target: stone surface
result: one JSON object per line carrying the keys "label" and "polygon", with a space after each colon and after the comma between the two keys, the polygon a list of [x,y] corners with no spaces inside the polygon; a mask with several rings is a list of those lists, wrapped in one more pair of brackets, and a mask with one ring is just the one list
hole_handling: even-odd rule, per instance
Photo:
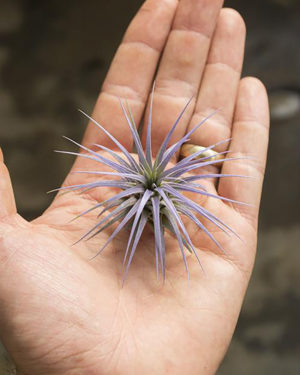
{"label": "stone surface", "polygon": [[[114,52],[129,21],[142,1],[136,0],[106,2],[95,0],[40,1],[32,0],[0,0],[0,143],[12,176],[20,213],[29,219],[38,216],[47,206],[52,198],[45,192],[60,185],[73,160],[53,153],[53,149],[66,149],[69,145],[60,137],[64,135],[79,140],[83,134],[85,122],[75,109],[80,108],[91,111]],[[256,75],[264,81],[272,97],[278,97],[271,102],[273,112],[267,175],[263,195],[257,263],[233,342],[220,370],[219,375],[288,374],[300,374],[300,332],[299,328],[300,304],[299,242],[300,238],[300,110],[287,111],[287,106],[277,95],[283,90],[299,97],[300,89],[300,53],[299,46],[300,24],[300,2],[291,0],[254,0],[246,2],[228,0],[225,4],[239,10],[246,19],[248,30],[244,75]],[[284,105],[286,116],[273,116]],[[0,363],[0,374],[4,373]]]}

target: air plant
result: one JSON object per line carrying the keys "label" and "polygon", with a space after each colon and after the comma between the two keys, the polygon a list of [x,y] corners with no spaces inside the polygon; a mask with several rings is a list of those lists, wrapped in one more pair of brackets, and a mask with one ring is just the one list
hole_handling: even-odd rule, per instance
{"label": "air plant", "polygon": [[[95,181],[90,183],[69,186],[54,190],[83,191],[104,187],[120,188],[120,192],[114,196],[99,203],[77,216],[78,218],[99,208],[103,208],[98,216],[100,220],[85,234],[77,242],[90,239],[117,222],[116,227],[105,243],[95,256],[99,255],[122,230],[129,226],[130,230],[129,237],[125,251],[124,260],[125,270],[124,281],[144,230],[147,224],[153,228],[157,281],[159,276],[159,268],[165,281],[166,257],[165,231],[169,232],[177,239],[179,248],[182,255],[188,278],[189,274],[185,250],[195,255],[201,267],[201,263],[181,216],[186,216],[212,240],[220,250],[225,251],[221,245],[200,220],[206,219],[228,235],[233,234],[239,237],[237,233],[212,213],[183,194],[183,192],[190,192],[234,203],[242,203],[210,193],[198,182],[203,179],[229,177],[246,177],[248,176],[229,175],[212,173],[188,175],[188,172],[225,161],[235,160],[240,158],[225,158],[228,151],[217,153],[219,160],[211,157],[210,151],[217,146],[231,140],[226,139],[183,158],[173,166],[169,167],[169,163],[197,129],[216,112],[205,118],[182,138],[171,146],[168,146],[172,136],[191,100],[187,103],[162,143],[155,159],[153,159],[151,143],[151,134],[153,95],[152,90],[147,128],[145,152],[139,134],[129,107],[125,108],[121,100],[120,104],[133,139],[137,157],[133,157],[121,143],[101,125],[82,111],[81,112],[103,132],[108,136],[121,152],[121,154],[99,144],[93,145],[101,151],[106,151],[112,159],[105,157],[101,154],[66,137],[70,141],[87,153],[80,153],[64,151],[59,152],[90,159],[110,168],[113,172],[89,171],[77,171],[77,173],[87,173],[95,175]],[[119,176],[119,179],[105,180],[96,178],[103,175],[110,176]]]}

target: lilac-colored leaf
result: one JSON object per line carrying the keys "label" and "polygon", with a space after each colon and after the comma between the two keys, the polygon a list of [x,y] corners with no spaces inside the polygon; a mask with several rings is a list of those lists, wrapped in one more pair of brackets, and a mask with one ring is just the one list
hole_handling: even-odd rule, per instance
{"label": "lilac-colored leaf", "polygon": [[112,234],[105,243],[95,256],[91,259],[93,259],[101,253],[107,246],[125,226],[129,221],[135,214],[138,208],[140,203],[140,199],[139,199],[130,210],[126,215],[119,225],[117,227]]}
{"label": "lilac-colored leaf", "polygon": [[103,175],[118,176],[122,178],[123,179],[129,179],[133,180],[138,181],[144,184],[146,183],[146,179],[143,175],[137,174],[120,173],[112,172],[91,171],[86,171],[82,170],[84,171],[73,171],[72,174],[86,174],[99,175]]}
{"label": "lilac-colored leaf", "polygon": [[151,135],[152,119],[153,101],[154,91],[155,87],[155,83],[154,82],[153,86],[150,99],[150,103],[149,114],[147,130],[146,145],[146,159],[150,167],[152,168],[152,152]]}
{"label": "lilac-colored leaf", "polygon": [[186,184],[165,184],[163,188],[168,187],[173,188],[173,186],[171,185],[176,185],[176,189],[185,191],[192,192],[217,199],[236,204],[244,205],[246,206],[250,206],[250,205],[244,202],[234,200],[218,195],[210,193],[206,191],[200,190],[196,188],[193,188],[193,187]]}
{"label": "lilac-colored leaf", "polygon": [[105,205],[111,202],[116,201],[122,198],[144,192],[144,187],[142,186],[136,186],[121,192],[111,198],[108,199],[102,202],[104,203],[101,204]]}
{"label": "lilac-colored leaf", "polygon": [[233,177],[240,178],[253,178],[255,177],[245,175],[231,174],[213,173],[210,174],[196,175],[183,178],[182,180],[187,182],[192,181],[200,180],[201,179],[220,178],[229,178]]}
{"label": "lilac-colored leaf", "polygon": [[[201,150],[192,154],[189,156],[184,158],[177,163],[177,166],[181,166],[186,164],[188,162],[196,158],[202,154],[218,146],[231,141],[232,139],[233,138],[229,138],[224,140],[223,140]],[[210,157],[211,159],[211,156]]]}
{"label": "lilac-colored leaf", "polygon": [[[179,202],[185,204],[191,209],[203,216],[214,224],[225,233],[229,235],[230,234],[229,232],[233,233],[234,235],[240,239],[239,235],[231,228],[229,226],[214,215],[203,207],[194,202],[180,193],[174,189],[170,189],[170,194],[175,195],[173,196],[177,197]],[[164,189],[168,191],[169,186]]]}
{"label": "lilac-colored leaf", "polygon": [[103,127],[95,120],[91,117],[81,110],[78,111],[81,113],[97,126],[100,129],[108,136],[123,153],[127,158],[130,162],[135,163],[135,161],[133,157],[132,156],[122,144],[109,132]]}
{"label": "lilac-colored leaf", "polygon": [[103,231],[108,228],[115,223],[119,221],[125,217],[128,211],[125,210],[115,217],[108,222],[95,232],[89,236],[86,240],[87,241],[91,239],[99,234]]}
{"label": "lilac-colored leaf", "polygon": [[161,224],[160,206],[160,202],[159,197],[155,196],[156,197],[151,198],[152,205],[153,219],[154,228],[155,246],[157,249],[159,253],[160,257],[160,263],[161,263],[163,279],[165,280],[165,272],[163,246],[163,235],[162,230],[163,228]]}
{"label": "lilac-colored leaf", "polygon": [[149,190],[146,190],[144,194],[141,198],[141,200],[138,208],[133,222],[129,239],[125,254],[123,263],[125,263],[127,258],[127,256],[132,239],[137,225],[141,215],[146,205],[150,198],[153,194],[153,192]]}
{"label": "lilac-colored leaf", "polygon": [[[199,161],[199,163],[193,164],[190,166],[189,166],[179,169],[175,172],[171,172],[170,175],[174,176],[172,177],[177,177],[182,175],[183,174],[191,171],[195,169],[206,167],[206,166],[218,164],[224,162],[240,160],[245,160],[248,158],[244,157],[233,157],[231,158],[226,158],[217,160],[213,160],[204,162]],[[162,177],[169,175],[169,170],[165,170],[167,171],[164,171]]]}
{"label": "lilac-colored leaf", "polygon": [[156,268],[156,272],[157,288],[159,284],[159,268],[158,253],[158,248],[155,242],[155,260]]}
{"label": "lilac-colored leaf", "polygon": [[214,111],[214,112],[205,118],[199,123],[189,132],[179,141],[176,143],[175,147],[173,147],[171,152],[169,152],[167,156],[165,156],[163,161],[161,161],[158,165],[158,169],[160,173],[166,166],[171,159],[181,147],[183,144],[187,142],[187,141],[194,132],[204,123],[218,111]]}
{"label": "lilac-colored leaf", "polygon": [[183,258],[188,280],[189,280],[189,271],[187,263],[186,255],[185,254],[184,247],[181,235],[176,222],[173,218],[171,214],[167,213],[165,215],[169,221],[173,229],[177,239],[182,255]]}
{"label": "lilac-colored leaf", "polygon": [[130,169],[132,169],[133,172],[137,172],[138,171],[138,167],[137,163],[131,163],[129,160],[129,163],[120,156],[114,151],[105,146],[94,143],[93,146],[97,147],[99,149],[108,153],[116,160],[122,165]]}
{"label": "lilac-colored leaf", "polygon": [[[126,200],[119,206],[111,212],[105,217],[101,220],[83,236],[74,244],[76,244],[86,238],[93,232],[103,224],[114,216],[118,215],[120,212],[125,210],[132,206],[134,203],[133,204],[130,200]],[[99,206],[100,205],[96,205],[96,206],[89,210],[85,211],[79,215],[79,217],[84,215],[88,213]]]}
{"label": "lilac-colored leaf", "polygon": [[131,265],[132,259],[136,250],[138,244],[144,229],[148,219],[148,214],[144,212],[143,212],[139,221],[139,223],[135,234],[134,241],[132,246],[131,251],[126,268],[124,274],[122,283],[124,284],[125,280],[127,276],[130,265]]}
{"label": "lilac-colored leaf", "polygon": [[114,187],[122,189],[127,189],[131,187],[130,183],[127,183],[123,181],[119,180],[112,180],[110,181],[100,180],[94,183],[82,184],[66,186],[54,189],[48,192],[50,193],[65,190],[74,191],[82,189],[87,189],[89,190],[93,188],[104,187]]}
{"label": "lilac-colored leaf", "polygon": [[[176,164],[172,167],[168,169],[161,173],[161,175],[160,180],[164,180],[167,177],[171,175],[177,176],[178,173],[178,175],[182,175],[186,170],[190,170],[190,166],[191,167],[195,165],[198,165],[198,169],[202,167],[206,161],[210,161],[214,163],[212,164],[216,164],[219,162],[218,159],[212,159],[212,156],[206,156],[199,159],[186,161],[185,163],[180,165],[180,162]],[[221,156],[230,152],[228,151],[224,151],[219,153],[216,153],[215,157],[216,156]]]}
{"label": "lilac-colored leaf", "polygon": [[188,167],[202,163],[202,164],[207,161],[213,161],[217,163],[219,162],[217,161],[224,157],[228,158],[228,153],[229,155],[230,151],[223,151],[215,154],[215,156],[210,155],[201,157],[194,160],[187,161],[185,164],[180,165],[176,164],[176,168],[178,171],[184,168]]}
{"label": "lilac-colored leaf", "polygon": [[[124,201],[125,200],[129,202],[127,203],[131,202],[132,206],[137,200],[138,199],[134,197],[136,196],[132,196],[126,199],[126,198],[119,199],[108,204],[106,206],[98,215],[97,218],[99,218],[101,216],[110,209],[116,206],[117,206],[121,205]],[[101,206],[103,206],[103,202],[100,202]]]}
{"label": "lilac-colored leaf", "polygon": [[96,157],[86,154],[74,152],[64,151],[59,150],[55,150],[55,152],[63,154],[72,155],[92,160],[97,162],[108,166],[112,169],[117,171],[121,173],[132,173],[132,170],[116,163],[111,161],[110,160],[105,158],[102,156],[98,155],[98,157]]}
{"label": "lilac-colored leaf", "polygon": [[226,254],[226,253],[223,247],[209,231],[199,219],[188,209],[181,205],[177,206],[176,206],[179,212],[183,213],[186,216],[196,224],[201,230],[205,232],[205,233],[217,246],[222,252]]}
{"label": "lilac-colored leaf", "polygon": [[[181,238],[184,246],[189,252],[189,253],[193,253],[192,249],[183,236],[181,234]],[[176,236],[175,231],[174,233],[173,227],[170,226],[169,221],[165,221],[164,224],[165,228],[169,230],[174,236]],[[165,212],[166,208],[165,209],[164,207],[163,212]]]}
{"label": "lilac-colored leaf", "polygon": [[169,210],[171,214],[171,217],[175,217],[174,218],[178,224],[186,239],[197,259],[201,267],[202,267],[202,265],[198,255],[196,251],[184,225],[171,199],[168,198],[163,188],[156,188],[156,190],[161,196],[164,200],[164,202]]}
{"label": "lilac-colored leaf", "polygon": [[175,130],[186,110],[189,105],[193,99],[193,97],[191,97],[180,114],[177,118],[174,124],[171,128],[164,140],[157,155],[155,162],[155,166],[157,167],[161,164],[163,156],[165,152],[173,134]]}
{"label": "lilac-colored leaf", "polygon": [[136,126],[133,125],[130,120],[127,113],[121,100],[120,101],[121,107],[128,124],[131,131],[136,148],[137,153],[139,158],[140,164],[142,164],[147,171],[150,168],[147,161],[145,157],[144,150],[143,150],[139,135],[137,131]]}
{"label": "lilac-colored leaf", "polygon": [[[127,173],[132,173],[132,168],[126,166],[121,164],[121,165],[116,163],[100,154],[87,147],[84,146],[69,138],[64,136],[64,138],[76,145],[80,148],[84,150],[93,155],[101,161],[112,168],[114,167],[120,168],[120,167],[124,169],[124,171],[127,171]],[[111,154],[113,154],[113,151],[111,151]]]}
{"label": "lilac-colored leaf", "polygon": [[207,189],[203,186],[199,184],[187,183],[171,183],[161,185],[164,187],[165,186],[170,186],[178,190],[193,192],[197,193],[199,192],[199,188],[203,190],[203,191],[207,191]]}

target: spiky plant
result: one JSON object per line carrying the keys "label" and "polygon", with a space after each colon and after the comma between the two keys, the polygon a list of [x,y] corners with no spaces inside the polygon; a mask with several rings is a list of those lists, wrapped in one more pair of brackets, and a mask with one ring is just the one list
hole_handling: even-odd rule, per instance
{"label": "spiky plant", "polygon": [[[101,151],[106,151],[112,159],[108,158],[93,150],[65,137],[87,153],[77,153],[65,151],[60,152],[90,159],[110,168],[113,172],[91,171],[77,171],[77,173],[87,173],[95,175],[95,182],[85,184],[68,186],[55,190],[85,191],[102,187],[109,187],[118,188],[122,190],[114,196],[99,203],[75,217],[80,217],[98,208],[103,208],[98,217],[108,213],[100,221],[75,243],[85,239],[89,239],[95,236],[113,224],[117,223],[116,227],[105,243],[96,255],[100,254],[122,229],[129,226],[130,232],[124,258],[125,269],[124,280],[126,276],[144,229],[148,223],[153,229],[155,248],[156,270],[158,278],[160,266],[164,281],[166,266],[166,249],[164,235],[166,230],[176,237],[183,259],[188,276],[188,270],[185,249],[194,254],[201,266],[201,262],[181,217],[186,216],[199,228],[223,251],[222,246],[209,231],[201,221],[201,217],[212,223],[221,230],[228,234],[232,233],[239,237],[231,228],[212,213],[186,196],[181,192],[190,192],[234,203],[242,203],[210,193],[197,181],[210,178],[233,177],[248,177],[246,176],[215,174],[207,174],[186,175],[191,171],[225,161],[225,155],[228,151],[218,153],[219,159],[212,158],[210,150],[223,143],[227,143],[230,139],[219,142],[182,159],[173,166],[169,167],[169,163],[193,134],[213,113],[204,119],[175,144],[168,146],[172,136],[191,100],[187,103],[162,143],[155,159],[152,158],[151,132],[153,95],[152,91],[148,120],[145,151],[143,150],[142,143],[129,107],[125,108],[120,99],[120,104],[130,130],[134,142],[137,158],[133,157],[119,141],[91,117],[80,111],[103,132],[108,136],[121,152],[122,156],[118,153],[101,145],[95,145]],[[96,176],[120,176],[120,178],[110,180],[96,179]],[[240,159],[227,157],[226,161]]]}

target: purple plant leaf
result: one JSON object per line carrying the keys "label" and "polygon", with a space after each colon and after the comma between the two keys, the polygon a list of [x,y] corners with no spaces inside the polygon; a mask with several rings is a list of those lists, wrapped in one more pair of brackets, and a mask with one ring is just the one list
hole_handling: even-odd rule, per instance
{"label": "purple plant leaf", "polygon": [[140,164],[146,169],[144,170],[149,170],[150,168],[147,161],[145,157],[144,151],[141,143],[139,135],[136,128],[135,124],[132,124],[130,119],[129,118],[127,113],[121,100],[120,101],[121,107],[128,124],[131,131],[136,148],[137,153],[139,158]]}
{"label": "purple plant leaf", "polygon": [[54,189],[48,192],[50,193],[65,190],[74,191],[82,189],[85,189],[85,191],[89,190],[93,188],[104,187],[114,187],[119,188],[124,190],[130,188],[131,186],[129,182],[127,182],[119,180],[110,180],[112,181],[106,180],[100,180],[94,183],[82,184],[66,186]]}
{"label": "purple plant leaf", "polygon": [[167,184],[163,186],[165,187],[163,188],[168,187],[172,189],[174,187],[171,185],[176,185],[176,189],[195,193],[203,195],[209,197],[221,200],[226,202],[243,205],[247,206],[251,206],[250,205],[244,202],[234,200],[218,195],[210,193],[206,191],[201,190],[193,187],[186,184]]}
{"label": "purple plant leaf", "polygon": [[212,113],[207,116],[202,120],[192,129],[187,133],[186,134],[182,139],[182,140],[184,144],[196,130],[198,130],[199,127],[209,119],[215,115],[215,114],[219,112],[219,109],[217,109],[212,112]]}
{"label": "purple plant leaf", "polygon": [[186,191],[198,193],[199,192],[199,188],[203,190],[203,191],[207,191],[207,189],[203,186],[199,184],[188,183],[188,184],[184,182],[182,183],[175,183],[171,182],[171,183],[161,185],[164,186],[169,186],[174,188],[180,191]]}
{"label": "purple plant leaf", "polygon": [[218,164],[224,162],[240,160],[244,160],[248,158],[246,157],[234,157],[230,158],[225,158],[217,160],[214,160],[203,162],[200,161],[196,163],[191,162],[191,164],[192,165],[181,168],[176,169],[174,166],[174,172],[169,173],[170,169],[163,172],[162,176],[163,178],[169,175],[176,177],[180,176],[195,169],[206,167],[206,166]]}
{"label": "purple plant leaf", "polygon": [[[82,212],[76,216],[72,219],[69,221],[72,222],[85,215],[103,206],[103,203],[101,202],[86,210]],[[111,207],[109,208],[111,208],[117,205],[120,206],[125,202],[124,200],[122,201],[118,201],[121,203],[117,204],[114,203],[110,205]],[[106,208],[100,212],[97,216],[99,218],[104,212],[108,210],[108,208]],[[125,201],[128,201],[132,198],[127,198],[129,199]],[[135,201],[132,201],[132,205],[134,202]]]}
{"label": "purple plant leaf", "polygon": [[152,169],[152,152],[151,133],[152,121],[153,101],[154,91],[155,87],[155,83],[154,82],[152,89],[150,100],[149,116],[148,121],[147,131],[146,144],[146,159],[148,163],[148,164]]}
{"label": "purple plant leaf", "polygon": [[160,166],[161,162],[162,162],[163,156],[165,152],[173,134],[176,128],[189,105],[193,99],[193,97],[191,97],[180,114],[177,118],[174,124],[171,128],[164,140],[160,148],[155,161],[155,165],[156,167]]}
{"label": "purple plant leaf", "polygon": [[74,152],[64,151],[59,150],[55,150],[55,152],[63,154],[72,155],[84,158],[89,159],[108,166],[112,169],[117,171],[121,173],[132,173],[132,170],[116,163],[111,161],[110,160],[105,158],[102,156],[98,155],[98,157],[96,157],[86,154]]}
{"label": "purple plant leaf", "polygon": [[79,218],[93,211],[102,206],[102,203],[99,203],[95,205],[89,209],[86,210],[77,215],[69,221],[71,222],[69,223],[73,222]]}
{"label": "purple plant leaf", "polygon": [[[222,221],[214,215],[212,214],[208,211],[205,211],[200,205],[198,208],[184,200],[184,201],[174,198],[173,197],[174,202],[179,203],[180,203],[188,208],[193,211],[202,216],[212,223],[227,235],[230,237],[231,233],[235,233],[233,230]],[[227,229],[225,228],[228,227]]]}
{"label": "purple plant leaf", "polygon": [[83,171],[73,171],[72,174],[86,174],[99,175],[103,175],[118,176],[122,178],[123,179],[128,179],[140,182],[144,184],[146,183],[146,179],[143,175],[137,174],[122,173],[110,172],[92,171],[87,171],[81,170]]}
{"label": "purple plant leaf", "polygon": [[186,271],[187,275],[187,277],[188,281],[190,277],[189,275],[189,271],[187,263],[186,255],[185,254],[184,247],[181,235],[177,224],[175,220],[173,219],[172,214],[168,213],[170,212],[165,212],[165,215],[167,219],[168,219],[171,226],[172,227],[177,239],[182,255]]}
{"label": "purple plant leaf", "polygon": [[246,206],[250,207],[253,205],[243,202],[234,200],[218,195],[207,192],[200,190],[198,190],[198,193],[205,196],[221,200],[227,202],[235,204],[243,205]]}
{"label": "purple plant leaf", "polygon": [[183,223],[171,199],[168,198],[163,188],[156,188],[156,189],[161,196],[164,200],[164,202],[170,212],[172,218],[174,217],[185,237],[187,241],[198,261],[201,267],[202,267],[202,265],[198,255],[189,236]]}
{"label": "purple plant leaf", "polygon": [[[104,157],[98,153],[89,148],[84,146],[69,138],[64,136],[64,138],[71,142],[80,148],[84,150],[93,155],[101,161],[106,163],[106,165],[111,166],[113,169],[113,166],[120,168],[120,167],[129,172],[130,173],[132,173],[132,168],[126,166],[121,164],[118,164]],[[111,151],[111,154],[113,154],[113,151]]]}
{"label": "purple plant leaf", "polygon": [[131,163],[136,163],[136,162],[132,156],[122,144],[110,133],[95,120],[91,117],[81,110],[78,111],[81,113],[97,126],[100,129],[108,136],[123,153],[130,162]]}
{"label": "purple plant leaf", "polygon": [[127,211],[124,211],[112,219],[106,224],[104,225],[99,229],[88,237],[87,236],[86,241],[90,240],[91,239],[99,234],[104,230],[111,226],[112,225],[125,217],[127,213]]}
{"label": "purple plant leaf", "polygon": [[[215,224],[221,230],[228,235],[230,235],[229,231],[230,232],[240,239],[241,239],[239,235],[230,227],[225,223],[210,212],[203,207],[194,202],[180,193],[174,189],[170,189],[170,193],[179,199],[176,200],[180,203],[184,204],[188,207],[204,217],[208,220]],[[169,186],[165,188],[168,192]]]}
{"label": "purple plant leaf", "polygon": [[123,264],[126,262],[127,256],[135,230],[141,215],[146,205],[150,198],[153,194],[153,192],[149,190],[146,190],[144,194],[141,198],[141,200],[133,222],[129,239],[124,258]]}
{"label": "purple plant leaf", "polygon": [[[166,184],[175,183],[186,183],[186,182],[184,177],[173,177],[169,176],[162,180],[161,184],[166,183]],[[160,183],[156,184],[159,185],[159,184]]]}
{"label": "purple plant leaf", "polygon": [[186,216],[198,226],[201,230],[205,232],[205,233],[217,246],[225,255],[226,253],[226,252],[222,246],[216,239],[209,231],[201,221],[191,212],[182,205],[177,205],[179,206],[176,206],[179,212],[180,212]]}
{"label": "purple plant leaf", "polygon": [[105,243],[95,256],[91,259],[93,259],[99,255],[108,245],[116,236],[125,226],[129,221],[136,213],[138,209],[141,199],[139,199],[130,210],[126,215],[123,220],[119,224],[112,234]]}
{"label": "purple plant leaf", "polygon": [[159,188],[159,187],[155,189],[160,195],[163,199],[166,206],[170,212],[170,213],[175,219],[179,225],[187,240],[191,247],[193,247],[193,244],[192,244],[188,234],[180,217],[171,199],[170,200],[163,188]]}
{"label": "purple plant leaf", "polygon": [[[228,138],[228,139],[218,142],[197,152],[194,153],[189,156],[184,158],[177,163],[176,165],[181,167],[182,166],[186,164],[188,162],[196,158],[202,154],[218,146],[231,141],[232,139],[233,138]],[[211,157],[212,156],[208,157],[211,158]],[[200,161],[202,159],[201,157]]]}
{"label": "purple plant leaf", "polygon": [[124,284],[125,281],[127,276],[128,272],[130,266],[135,252],[140,239],[146,224],[148,220],[148,214],[144,212],[143,212],[139,221],[139,223],[135,234],[134,241],[132,246],[131,251],[126,268],[124,274],[122,283]]}
{"label": "purple plant leaf", "polygon": [[199,123],[189,132],[179,141],[178,141],[174,147],[171,148],[173,149],[169,152],[167,154],[163,159],[158,165],[158,169],[159,173],[161,173],[162,169],[163,171],[171,159],[181,147],[184,143],[186,143],[192,134],[204,123],[216,113],[218,111],[214,111],[214,112],[205,118]]}
{"label": "purple plant leaf", "polygon": [[196,175],[183,178],[182,180],[186,182],[190,182],[195,181],[201,179],[220,178],[229,178],[233,177],[242,178],[253,178],[255,177],[244,175],[232,174],[228,174],[216,173],[214,174],[212,173],[210,174]]}
{"label": "purple plant leaf", "polygon": [[[125,198],[114,201],[106,205],[106,206],[97,216],[97,218],[101,217],[102,215],[110,209],[116,206],[120,205],[125,201],[123,200],[129,201],[133,204],[132,205],[137,201],[137,197],[136,199],[135,196],[132,196],[126,199],[127,198]],[[103,202],[100,203],[102,207],[103,206]]]}
{"label": "purple plant leaf", "polygon": [[136,186],[121,192],[118,194],[102,202],[102,205],[105,205],[118,200],[125,197],[137,194],[142,193],[144,192],[144,188],[141,186]]}
{"label": "purple plant leaf", "polygon": [[134,188],[127,189],[114,196],[113,197],[106,200],[97,204],[97,208],[103,206],[108,206],[97,216],[99,217],[100,216],[109,209],[119,204],[120,200],[120,199],[125,198],[129,196],[133,196],[130,198],[135,199],[134,196],[136,194],[141,193],[145,190],[141,187],[132,187]]}
{"label": "purple plant leaf", "polygon": [[158,248],[155,242],[155,260],[156,268],[156,272],[157,288],[159,284],[159,265],[158,252]]}
{"label": "purple plant leaf", "polygon": [[159,253],[162,270],[163,279],[165,280],[165,263],[164,259],[163,242],[163,236],[162,230],[163,228],[161,224],[160,206],[160,202],[159,197],[156,196],[151,198],[152,205],[153,219],[154,228],[155,246],[157,249]]}
{"label": "purple plant leaf", "polygon": [[[220,161],[217,159],[213,159],[212,161],[212,156],[206,156],[199,159],[186,161],[184,164],[179,164],[180,162],[178,163],[174,166],[168,169],[161,173],[160,181],[161,180],[163,180],[170,175],[174,174],[176,177],[177,173],[180,175],[187,172],[182,172],[184,171],[195,165],[199,165],[198,169],[199,168],[201,168],[203,164],[207,161],[213,162],[213,164],[216,164]],[[228,151],[223,151],[225,152],[216,153],[216,156],[221,156],[230,152]]]}
{"label": "purple plant leaf", "polygon": [[[108,221],[114,216],[116,216],[121,213],[120,212],[125,210],[134,205],[134,202],[131,202],[130,199],[129,199],[125,201],[119,206],[111,212],[104,218],[101,220],[83,236],[74,244],[76,244],[88,237],[88,236],[103,224]],[[100,206],[98,205],[97,205],[89,210],[85,211],[78,216],[79,217],[84,215],[96,208]]]}
{"label": "purple plant leaf", "polygon": [[[182,235],[181,234],[181,238],[183,242],[184,247],[190,252],[188,253],[193,253],[193,252],[190,246]],[[164,221],[164,225],[166,229],[168,229],[175,237],[176,235],[174,231],[172,226],[171,228],[169,221]],[[166,208],[165,208],[161,211],[165,212]]]}
{"label": "purple plant leaf", "polygon": [[104,146],[95,143],[92,145],[96,147],[100,150],[104,151],[108,153],[116,160],[122,165],[126,167],[127,168],[132,169],[133,173],[138,172],[138,167],[137,163],[130,163],[130,164],[120,156],[114,151]]}
{"label": "purple plant leaf", "polygon": [[228,157],[227,155],[232,151],[223,151],[215,154],[215,156],[207,155],[209,156],[204,156],[200,158],[193,160],[188,161],[184,164],[180,165],[178,165],[179,163],[176,164],[176,169],[178,170],[195,165],[201,163],[203,163],[207,161],[213,161],[217,164],[219,159],[216,159],[216,157],[220,157],[224,158],[224,154],[227,158]]}
{"label": "purple plant leaf", "polygon": [[162,268],[163,282],[165,282],[166,276],[166,250],[164,234],[165,230],[164,231],[163,220],[163,215],[160,215],[160,221],[162,229],[161,228],[162,233],[161,240],[161,252],[160,250],[161,255],[160,257],[162,260],[162,264],[161,266]]}

